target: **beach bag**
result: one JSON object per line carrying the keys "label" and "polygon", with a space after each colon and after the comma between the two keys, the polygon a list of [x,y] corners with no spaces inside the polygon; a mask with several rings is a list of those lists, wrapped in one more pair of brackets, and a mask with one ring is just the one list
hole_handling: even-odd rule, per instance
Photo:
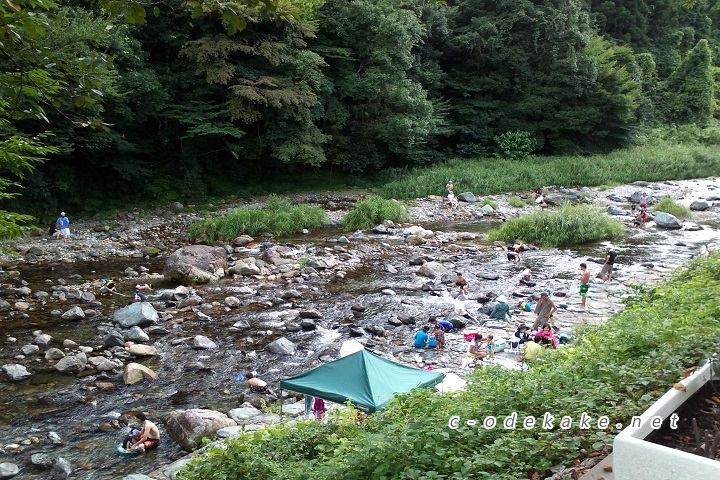
{"label": "beach bag", "polygon": [[471,333],[464,333],[463,335],[466,341],[470,342],[474,340],[474,339],[477,334],[477,332],[473,332]]}
{"label": "beach bag", "polygon": [[579,293],[580,289],[580,285],[578,280],[576,279],[571,282],[569,287],[568,290],[568,295],[575,295]]}

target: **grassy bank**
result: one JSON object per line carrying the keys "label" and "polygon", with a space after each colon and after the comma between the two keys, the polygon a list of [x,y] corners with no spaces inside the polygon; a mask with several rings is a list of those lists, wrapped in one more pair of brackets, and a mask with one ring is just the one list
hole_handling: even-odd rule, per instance
{"label": "grassy bank", "polygon": [[[178,480],[283,479],[351,480],[362,479],[483,479],[508,480],[527,477],[528,469],[543,471],[556,464],[567,464],[609,445],[618,430],[616,424],[626,424],[669,389],[684,371],[717,349],[720,338],[717,319],[720,314],[720,256],[696,260],[653,289],[640,290],[623,311],[603,325],[579,328],[577,341],[571,347],[547,351],[543,363],[524,373],[488,366],[476,370],[465,393],[445,395],[421,391],[402,396],[385,411],[356,424],[351,415],[326,423],[312,421],[272,427],[227,441],[227,448],[213,447],[178,473]],[[467,426],[467,420],[484,420],[491,415],[496,418],[500,427]],[[501,428],[503,419],[516,412],[519,425],[514,429]],[[531,415],[538,420],[533,429],[522,428],[522,421]],[[579,420],[584,412],[592,418],[589,429],[580,428]],[[546,411],[555,418],[550,429],[541,425]],[[571,418],[569,429],[559,427],[563,415]],[[606,415],[610,426],[598,428],[598,418]],[[457,429],[450,428],[449,421],[457,416]]]}
{"label": "grassy bank", "polygon": [[342,219],[341,224],[343,227],[353,229],[363,229],[372,227],[386,220],[390,220],[394,222],[403,222],[409,220],[409,214],[405,206],[396,200],[388,200],[376,196],[372,196],[365,200],[360,201],[356,204],[355,208]]}
{"label": "grassy bank", "polygon": [[673,145],[660,143],[650,146],[642,146],[615,151],[609,154],[585,157],[577,156],[533,157],[520,160],[481,159],[475,160],[452,160],[442,165],[410,171],[400,179],[386,184],[378,190],[382,197],[404,199],[423,197],[432,194],[441,195],[448,180],[454,181],[456,192],[471,191],[480,195],[514,191],[533,190],[539,186],[561,185],[566,186],[597,186],[627,183],[639,180],[649,181],[678,180],[720,175],[720,152],[716,146],[692,145]]}
{"label": "grassy bank", "polygon": [[189,234],[195,238],[206,237],[209,241],[224,240],[229,241],[242,234],[253,235],[260,233],[268,233],[276,235],[285,235],[299,231],[303,229],[314,230],[321,228],[327,223],[327,216],[323,208],[304,205],[291,205],[289,201],[272,195],[265,208],[249,209],[240,207],[227,216],[206,219],[192,224],[189,228]]}
{"label": "grassy bank", "polygon": [[537,211],[528,214],[511,218],[499,228],[492,230],[489,234],[489,241],[501,240],[507,242],[521,241],[542,246],[554,246],[575,245],[610,238],[624,231],[625,227],[621,223],[614,219],[603,209],[597,206],[589,205],[574,205],[566,204],[556,208]]}

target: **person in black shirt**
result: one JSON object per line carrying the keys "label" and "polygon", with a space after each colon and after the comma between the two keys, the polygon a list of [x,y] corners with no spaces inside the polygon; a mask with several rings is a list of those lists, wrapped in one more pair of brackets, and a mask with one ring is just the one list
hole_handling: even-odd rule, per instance
{"label": "person in black shirt", "polygon": [[617,257],[617,252],[613,249],[612,245],[608,245],[606,248],[607,253],[606,254],[605,262],[600,272],[600,276],[602,280],[607,281],[612,280],[613,274],[614,262]]}

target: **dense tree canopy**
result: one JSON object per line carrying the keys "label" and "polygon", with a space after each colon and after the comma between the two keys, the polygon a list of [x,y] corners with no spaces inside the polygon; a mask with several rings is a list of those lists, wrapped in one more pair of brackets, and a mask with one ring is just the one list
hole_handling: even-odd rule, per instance
{"label": "dense tree canopy", "polygon": [[720,9],[710,0],[688,2],[636,0],[631,1],[531,0],[245,0],[238,1],[174,0],[159,2],[124,0],[10,0],[0,3],[0,177],[0,209],[40,214],[61,208],[94,210],[104,204],[141,197],[161,200],[213,195],[278,175],[323,169],[362,174],[439,162],[450,156],[478,156],[503,151],[496,141],[512,135],[533,140],[539,153],[589,153],[622,147],[632,141],[634,131],[646,124],[709,124],[716,117]]}

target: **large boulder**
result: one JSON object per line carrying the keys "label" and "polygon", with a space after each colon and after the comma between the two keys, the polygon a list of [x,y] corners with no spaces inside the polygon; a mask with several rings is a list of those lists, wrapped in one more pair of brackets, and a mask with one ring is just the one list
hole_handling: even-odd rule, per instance
{"label": "large boulder", "polygon": [[654,219],[656,225],[663,228],[676,229],[682,229],[682,224],[674,215],[664,212],[656,212]]}
{"label": "large boulder", "polygon": [[284,337],[282,337],[267,345],[266,349],[272,353],[280,355],[293,355],[296,349],[296,345],[291,341]]}
{"label": "large boulder", "polygon": [[137,363],[130,363],[125,366],[123,373],[123,381],[125,385],[132,385],[144,380],[147,379],[153,380],[157,378],[157,374],[149,368]]}
{"label": "large boulder", "polygon": [[130,346],[127,350],[130,355],[138,357],[153,356],[157,356],[158,354],[157,350],[154,346],[139,344],[135,344]]}
{"label": "large boulder", "polygon": [[464,192],[457,195],[458,200],[464,202],[473,203],[477,202],[477,199],[475,195],[471,192]]}
{"label": "large boulder", "polygon": [[124,346],[125,342],[124,337],[122,333],[118,331],[111,331],[104,337],[103,341],[103,345],[107,347]]}
{"label": "large boulder", "polygon": [[23,365],[17,364],[6,364],[2,366],[2,370],[4,371],[11,381],[20,381],[30,377],[32,375]]}
{"label": "large boulder", "polygon": [[417,273],[419,275],[434,279],[442,276],[448,273],[448,270],[439,262],[432,261],[424,264],[420,267]]}
{"label": "large boulder", "polygon": [[102,356],[96,356],[88,358],[88,364],[95,368],[99,372],[106,372],[115,370],[123,367],[122,361],[116,359],[112,360],[106,357]]}
{"label": "large boulder", "polygon": [[65,480],[69,478],[73,470],[71,464],[65,459],[59,456],[53,465],[51,470],[45,478],[45,480]]}
{"label": "large boulder", "polygon": [[307,266],[314,268],[318,270],[331,269],[336,266],[339,262],[335,257],[331,256],[326,256],[324,257],[311,257],[307,263]]}
{"label": "large boulder", "polygon": [[233,274],[244,276],[257,275],[261,273],[260,267],[256,265],[256,259],[253,257],[246,257],[238,260],[233,266],[228,269],[228,273]]}
{"label": "large boulder", "polygon": [[237,247],[242,247],[254,241],[254,238],[248,235],[240,235],[233,240],[232,244]]}
{"label": "large boulder", "polygon": [[206,283],[220,279],[225,275],[226,258],[226,252],[224,248],[201,245],[192,245],[181,248],[170,255],[166,261],[163,273],[166,280],[174,280],[186,283]]}
{"label": "large boulder", "polygon": [[143,331],[143,329],[138,326],[134,326],[128,330],[124,335],[125,339],[129,341],[136,342],[146,342],[150,339],[148,334]]}
{"label": "large boulder", "polygon": [[7,462],[3,462],[5,463],[0,463],[0,479],[6,479],[11,478],[17,475],[20,470],[18,464]]}
{"label": "large boulder", "polygon": [[192,348],[196,350],[214,349],[218,348],[217,344],[205,336],[201,335],[198,335],[193,338],[193,344]]}
{"label": "large boulder", "polygon": [[694,211],[702,211],[706,210],[710,208],[710,205],[707,201],[703,200],[695,200],[690,204],[689,208]]}
{"label": "large boulder", "polygon": [[66,356],[64,352],[58,348],[52,347],[47,350],[45,354],[45,359],[51,361],[58,360]]}
{"label": "large boulder", "polygon": [[203,409],[190,409],[192,410],[176,411],[171,411],[165,419],[164,427],[170,437],[186,451],[192,451],[200,446],[202,439],[208,437],[214,437],[217,431],[222,428],[230,426],[237,426],[236,422],[223,413],[211,410]]}
{"label": "large boulder", "polygon": [[57,364],[54,365],[54,368],[58,371],[62,373],[78,373],[82,371],[86,366],[88,361],[86,355],[81,352],[75,354],[66,356],[59,360]]}
{"label": "large boulder", "polygon": [[228,416],[238,424],[243,425],[251,423],[254,423],[254,420],[263,415],[263,412],[249,404],[244,404],[239,408],[232,409],[228,412]]}
{"label": "large boulder", "polygon": [[78,306],[75,306],[63,313],[60,317],[64,320],[80,320],[85,318],[85,314],[82,308]]}
{"label": "large boulder", "polygon": [[118,323],[119,323],[122,328],[130,328],[135,326],[144,327],[150,326],[157,323],[159,319],[158,313],[149,302],[137,302],[117,310],[113,314],[113,320]]}

